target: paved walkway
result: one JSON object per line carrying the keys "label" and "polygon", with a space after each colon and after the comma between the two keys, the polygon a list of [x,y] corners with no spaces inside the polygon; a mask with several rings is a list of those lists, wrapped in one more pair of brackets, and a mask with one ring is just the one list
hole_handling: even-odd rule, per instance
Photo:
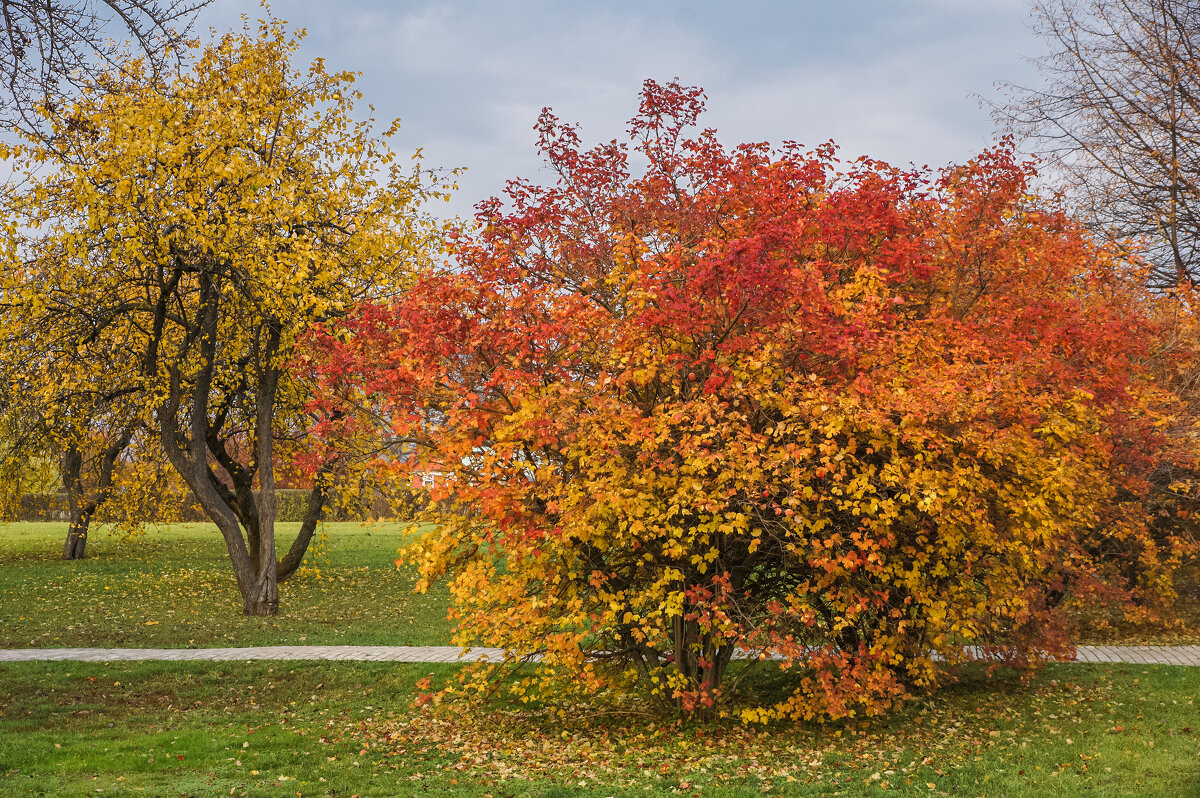
{"label": "paved walkway", "polygon": [[[435,662],[470,662],[485,658],[494,661],[503,659],[504,650],[496,648],[473,648],[464,654],[459,647],[449,646],[266,646],[262,647],[193,649],[55,648],[0,649],[0,662],[65,660],[72,661],[193,660],[210,661],[247,660],[337,660],[386,661],[412,663]],[[1200,645],[1186,646],[1079,646],[1076,661],[1096,663],[1157,664],[1200,666]]]}
{"label": "paved walkway", "polygon": [[164,649],[104,648],[60,648],[0,649],[0,662],[69,660],[74,661],[186,660],[213,661],[244,660],[337,660],[386,661],[412,663],[431,662],[472,662],[486,657],[491,660],[503,660],[504,650],[496,648],[473,648],[464,655],[462,649],[456,646],[272,646],[229,648]]}

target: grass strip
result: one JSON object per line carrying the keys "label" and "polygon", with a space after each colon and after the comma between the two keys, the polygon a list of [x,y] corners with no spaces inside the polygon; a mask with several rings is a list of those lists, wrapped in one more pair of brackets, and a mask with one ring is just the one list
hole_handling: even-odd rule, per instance
{"label": "grass strip", "polygon": [[59,560],[64,525],[55,523],[14,523],[0,526],[0,647],[219,647],[265,645],[444,645],[449,640],[448,592],[442,587],[423,595],[413,595],[414,573],[395,568],[396,551],[407,540],[403,524],[329,523],[303,571],[280,585],[280,614],[270,618],[245,618],[221,537],[213,527],[201,524],[177,524],[150,529],[146,535],[130,540],[95,532],[85,561]]}
{"label": "grass strip", "polygon": [[16,663],[0,666],[0,794],[62,796],[106,794],[361,796],[688,796],[816,795],[1131,796],[1200,794],[1199,669],[1164,666],[1061,665],[1049,667],[1032,681],[970,679],[873,722],[746,728],[730,722],[703,725],[676,723],[584,706],[530,710],[468,707],[434,713],[411,706],[418,678],[450,676],[456,666],[377,663]]}

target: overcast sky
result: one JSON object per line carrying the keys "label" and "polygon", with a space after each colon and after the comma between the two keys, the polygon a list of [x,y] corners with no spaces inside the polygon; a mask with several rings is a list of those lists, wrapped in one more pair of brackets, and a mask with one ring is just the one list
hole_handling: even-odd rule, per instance
{"label": "overcast sky", "polygon": [[[722,2],[699,0],[557,0],[487,0],[444,2],[405,0],[274,0],[272,13],[309,32],[301,54],[307,60],[324,56],[329,68],[361,71],[360,87],[381,121],[399,117],[403,127],[393,146],[404,153],[421,146],[429,166],[468,168],[450,212],[469,215],[474,202],[500,192],[507,178],[549,179],[536,154],[532,127],[542,107],[550,106],[563,121],[581,123],[585,143],[620,137],[636,107],[638,89],[647,77],[704,87],[708,98],[704,125],[716,128],[723,143],[793,140],[812,147],[833,138],[845,158],[865,154],[894,163],[938,166],[967,159],[995,140],[994,123],[975,95],[994,99],[996,81],[1032,82],[1028,58],[1040,55],[1044,45],[1030,32],[1026,0],[794,0]],[[197,17],[197,31],[237,27],[240,15],[262,16],[254,0],[216,0]]]}

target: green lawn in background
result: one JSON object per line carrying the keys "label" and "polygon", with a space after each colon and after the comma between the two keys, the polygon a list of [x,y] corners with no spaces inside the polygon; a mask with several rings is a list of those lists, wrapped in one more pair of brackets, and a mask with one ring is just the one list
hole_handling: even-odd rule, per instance
{"label": "green lawn in background", "polygon": [[[241,614],[241,601],[221,537],[212,525],[177,524],[150,529],[145,535],[128,541],[94,529],[84,561],[59,560],[65,523],[36,522],[0,524],[0,647],[218,647],[286,644],[447,645],[451,627],[446,618],[448,595],[443,586],[420,596],[413,594],[414,573],[395,568],[396,551],[405,541],[405,524],[327,523],[323,541],[318,534],[304,570],[280,585],[280,613],[274,618],[247,618]],[[280,524],[279,546],[288,546],[298,524]]]}
{"label": "green lawn in background", "polygon": [[[129,541],[94,529],[85,561],[62,561],[59,557],[66,524],[57,522],[0,523],[0,647],[216,647],[287,644],[448,645],[452,626],[446,619],[448,593],[442,585],[423,595],[413,595],[414,573],[394,567],[398,549],[407,541],[407,524],[343,522],[326,524],[324,540],[318,534],[302,572],[280,585],[280,614],[272,619],[242,617],[241,602],[220,534],[209,524],[174,524],[151,528],[145,535]],[[1084,643],[1133,644],[1200,644],[1200,575],[1195,566],[1181,573],[1177,624],[1164,627],[1110,627],[1108,618],[1083,618]],[[289,544],[297,524],[280,524],[280,546]]]}

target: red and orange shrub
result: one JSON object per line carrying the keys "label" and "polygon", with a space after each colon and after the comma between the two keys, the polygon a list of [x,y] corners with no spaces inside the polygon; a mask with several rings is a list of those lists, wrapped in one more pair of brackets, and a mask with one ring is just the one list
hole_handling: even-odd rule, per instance
{"label": "red and orange shrub", "polygon": [[541,149],[559,179],[553,186],[510,183],[507,206],[495,199],[480,206],[479,228],[457,234],[453,265],[426,277],[395,304],[362,306],[347,328],[317,336],[314,356],[329,386],[323,405],[357,409],[416,446],[401,467],[447,472],[436,497],[456,504],[407,555],[428,581],[450,574],[461,640],[542,655],[535,674],[507,688],[528,698],[559,690],[637,690],[684,711],[713,708],[734,693],[745,670],[728,668],[736,652],[794,671],[792,691],[780,700],[739,709],[746,720],[877,714],[913,687],[936,686],[946,665],[977,657],[1021,664],[1071,652],[1063,597],[1146,604],[1170,585],[1173,538],[1151,535],[1142,508],[1167,398],[1143,374],[1157,333],[1130,264],[1095,244],[1059,210],[1029,192],[1030,169],[1004,144],[936,177],[863,159],[841,166],[829,145],[813,151],[751,143],[726,151],[710,130],[688,138],[703,108],[699,90],[648,82],[629,132],[640,170],[625,143],[584,149],[575,131],[545,111],[539,125]]}

